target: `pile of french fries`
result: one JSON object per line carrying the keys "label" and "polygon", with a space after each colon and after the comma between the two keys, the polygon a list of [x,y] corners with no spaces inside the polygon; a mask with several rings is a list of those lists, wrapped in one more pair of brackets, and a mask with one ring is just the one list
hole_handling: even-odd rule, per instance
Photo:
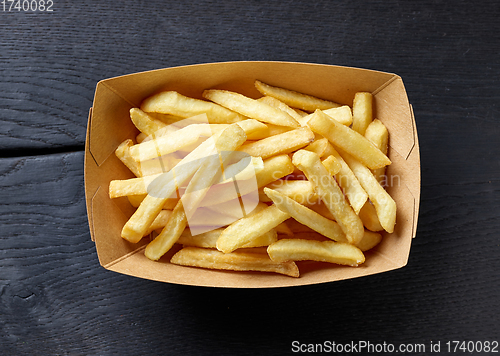
{"label": "pile of french fries", "polygon": [[127,197],[136,210],[124,226],[121,237],[135,244],[145,237],[150,239],[143,253],[150,259],[157,261],[176,244],[183,246],[170,258],[170,263],[187,266],[226,270],[274,272],[299,278],[299,269],[295,261],[317,261],[357,267],[365,261],[364,252],[380,243],[383,231],[393,233],[396,219],[396,204],[384,188],[385,169],[391,162],[387,156],[388,131],[380,121],[373,118],[372,94],[364,92],[356,93],[351,107],[256,81],[254,85],[263,96],[256,100],[235,92],[212,89],[203,91],[203,100],[186,97],[174,91],[161,92],[144,100],[140,108],[130,109],[131,120],[140,132],[135,141],[128,139],[117,148],[116,155],[137,178],[110,181],[109,192],[111,198]]}

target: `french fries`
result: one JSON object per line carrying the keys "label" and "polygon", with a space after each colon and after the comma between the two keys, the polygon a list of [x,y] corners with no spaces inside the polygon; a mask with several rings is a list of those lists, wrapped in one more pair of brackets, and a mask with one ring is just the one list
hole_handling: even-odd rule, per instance
{"label": "french fries", "polygon": [[264,192],[273,202],[279,209],[288,214],[296,220],[305,225],[325,236],[335,241],[348,242],[345,234],[337,223],[326,218],[283,194],[268,188],[264,188]]}
{"label": "french fries", "polygon": [[348,241],[354,244],[361,240],[364,231],[362,223],[360,219],[346,200],[339,186],[328,172],[321,162],[319,156],[315,153],[304,150],[300,150],[293,154],[292,163],[305,173],[307,177],[315,186],[317,193],[321,199],[335,218],[342,230],[346,235]]}
{"label": "french fries", "polygon": [[325,114],[321,110],[316,110],[312,118],[308,121],[308,125],[315,132],[325,137],[334,145],[346,151],[365,165],[371,169],[377,169],[389,165],[391,162],[388,157],[384,154],[363,136],[354,130],[339,123]]}
{"label": "french fries", "polygon": [[375,208],[381,225],[387,232],[391,233],[393,232],[396,218],[396,203],[392,198],[376,179],[373,174],[369,169],[347,153],[342,152],[343,157],[368,195]]}
{"label": "french fries", "polygon": [[136,144],[131,140],[124,141],[116,150],[116,155],[137,178],[112,180],[109,185],[109,198],[127,197],[136,210],[122,228],[122,237],[135,244],[148,234],[151,239],[144,251],[147,258],[157,262],[176,244],[184,246],[169,259],[172,264],[222,270],[271,272],[298,277],[299,269],[295,261],[305,260],[355,266],[365,263],[364,252],[373,248],[382,241],[382,233],[395,231],[396,203],[383,188],[372,172],[385,173],[385,167],[391,163],[387,155],[388,132],[379,120],[374,120],[371,93],[356,93],[352,109],[348,106],[256,81],[255,86],[264,96],[256,100],[238,93],[216,89],[205,90],[202,95],[206,100],[193,99],[172,91],[158,93],[144,100],[140,108],[130,109],[130,118],[140,132]]}

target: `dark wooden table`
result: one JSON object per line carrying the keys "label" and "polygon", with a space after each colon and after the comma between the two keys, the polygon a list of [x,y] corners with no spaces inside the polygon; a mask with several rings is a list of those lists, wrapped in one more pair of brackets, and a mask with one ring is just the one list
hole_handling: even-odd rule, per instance
{"label": "dark wooden table", "polygon": [[[393,354],[431,354],[431,344],[445,352],[454,341],[488,341],[500,353],[500,211],[500,59],[500,5],[497,0],[481,1],[261,1],[79,1],[53,0],[52,12],[44,11],[16,11],[16,0],[9,12],[9,0],[0,5],[0,355],[120,355],[201,354],[228,355],[287,354],[317,342],[326,345],[364,342],[378,348],[373,354],[390,354],[380,349],[384,343],[396,346]],[[308,287],[259,290],[216,289],[165,284],[116,274],[100,267],[89,233],[83,189],[83,153],[88,111],[91,106],[96,83],[101,79],[140,71],[189,64],[236,60],[281,60],[353,66],[397,73],[403,78],[415,115],[421,148],[422,190],[418,229],[406,268],[369,277]],[[399,345],[424,344],[425,352],[399,352]]]}

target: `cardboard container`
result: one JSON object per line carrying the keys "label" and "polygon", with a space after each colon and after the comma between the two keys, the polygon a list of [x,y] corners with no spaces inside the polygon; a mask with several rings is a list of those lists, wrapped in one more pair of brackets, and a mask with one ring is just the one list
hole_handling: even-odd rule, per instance
{"label": "cardboard container", "polygon": [[[420,192],[420,162],[416,126],[411,107],[401,78],[397,75],[369,70],[327,65],[281,62],[228,62],[176,67],[122,76],[101,81],[96,88],[94,102],[89,114],[85,156],[85,188],[87,209],[91,236],[96,245],[97,252],[101,265],[109,270],[142,278],[172,283],[203,286],[251,288],[295,286],[328,282],[370,275],[403,267],[407,263],[412,239],[416,233]],[[204,89],[217,88],[236,91],[254,98],[261,96],[254,86],[255,79],[274,85],[298,91],[351,106],[355,92],[368,91],[374,94],[374,116],[385,124],[390,134],[388,157],[393,161],[386,172],[390,180],[388,190],[398,205],[395,233],[385,235],[381,244],[366,253],[366,262],[357,268],[312,262],[298,262],[302,277],[295,278],[269,273],[217,271],[171,265],[168,260],[178,248],[172,250],[158,262],[149,261],[144,255],[144,248],[150,239],[146,238],[135,245],[119,237],[122,227],[134,211],[126,198],[109,199],[108,188],[110,180],[133,178],[132,173],[114,156],[114,151],[121,142],[128,138],[134,138],[138,132],[129,119],[129,109],[140,106],[143,99],[161,90],[175,90],[187,96],[200,98]]]}

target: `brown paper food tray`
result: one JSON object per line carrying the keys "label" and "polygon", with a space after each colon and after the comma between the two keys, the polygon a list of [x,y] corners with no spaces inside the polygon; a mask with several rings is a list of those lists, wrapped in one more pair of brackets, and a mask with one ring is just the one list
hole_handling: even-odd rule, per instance
{"label": "brown paper food tray", "polygon": [[[137,277],[172,283],[203,286],[250,288],[295,286],[329,282],[374,274],[403,267],[407,263],[412,239],[416,233],[420,192],[420,161],[416,127],[411,107],[401,78],[394,74],[362,69],[325,65],[283,62],[227,62],[176,67],[122,76],[101,81],[97,84],[93,106],[89,114],[85,153],[85,191],[90,230],[101,265],[109,270]],[[354,94],[359,91],[368,91],[374,94],[374,116],[385,124],[390,134],[388,155],[392,162],[387,171],[387,176],[392,179],[392,185],[387,188],[397,204],[397,222],[394,234],[385,234],[382,243],[366,254],[366,263],[356,268],[321,263],[305,262],[298,263],[301,273],[300,279],[269,273],[215,271],[174,265],[169,263],[170,257],[179,248],[175,248],[158,262],[149,261],[144,255],[144,249],[150,238],[145,238],[137,244],[130,243],[120,237],[122,227],[134,211],[126,198],[109,199],[108,188],[110,180],[132,178],[133,174],[115,157],[114,151],[121,142],[138,134],[129,117],[130,108],[139,107],[143,99],[162,90],[175,90],[187,96],[200,98],[204,89],[217,88],[235,91],[254,98],[261,96],[253,85],[256,78],[271,85],[287,88],[352,106]]]}

